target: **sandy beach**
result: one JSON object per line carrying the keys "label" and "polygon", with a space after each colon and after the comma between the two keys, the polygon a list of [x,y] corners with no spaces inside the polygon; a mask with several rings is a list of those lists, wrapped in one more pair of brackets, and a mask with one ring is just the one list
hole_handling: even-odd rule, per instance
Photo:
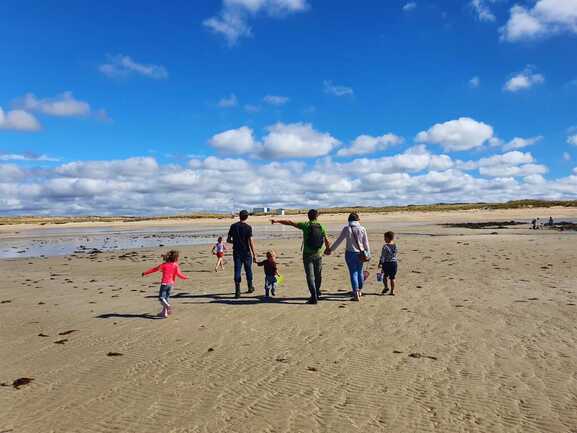
{"label": "sandy beach", "polygon": [[[214,259],[207,245],[180,246],[182,271],[191,279],[178,282],[173,297],[174,314],[165,320],[158,319],[158,275],[141,278],[142,271],[158,263],[163,247],[46,257],[25,257],[0,261],[3,283],[0,292],[0,383],[0,433],[283,432],[407,432],[577,433],[577,232],[533,231],[526,225],[503,229],[475,230],[439,226],[448,222],[529,220],[535,217],[577,220],[577,209],[556,208],[436,213],[362,214],[374,253],[379,254],[384,230],[391,229],[398,233],[399,257],[398,296],[379,296],[382,287],[375,279],[377,259],[369,264],[370,278],[360,303],[350,302],[350,287],[342,250],[324,259],[323,300],[316,306],[304,305],[307,293],[300,255],[301,233],[288,227],[282,237],[256,241],[259,254],[275,248],[286,281],[274,302],[262,303],[263,269],[255,270],[257,293],[234,300],[230,257],[225,272],[213,272]],[[323,215],[333,240],[347,215]],[[16,238],[37,227],[0,227],[0,239]],[[190,228],[230,224],[226,221],[181,222]],[[249,219],[256,233],[268,223],[267,217]],[[30,383],[12,386],[19,377],[33,379]],[[115,231],[135,227],[116,225]]]}

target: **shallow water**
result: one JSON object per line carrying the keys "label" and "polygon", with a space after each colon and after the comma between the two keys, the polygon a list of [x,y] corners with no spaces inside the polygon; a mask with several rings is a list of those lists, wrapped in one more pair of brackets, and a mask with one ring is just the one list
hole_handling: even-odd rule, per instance
{"label": "shallow water", "polygon": [[[120,230],[109,227],[77,228],[67,228],[61,227],[29,230],[7,234],[5,238],[0,238],[0,259],[49,256],[58,256],[74,254],[87,254],[95,250],[104,252],[143,248],[169,247],[183,245],[209,245],[215,242],[218,236],[226,236],[229,225],[206,228],[174,227],[153,227],[136,230]],[[259,226],[255,233],[255,239],[260,240],[276,238],[288,238],[296,235],[295,231],[285,227],[273,226]]]}

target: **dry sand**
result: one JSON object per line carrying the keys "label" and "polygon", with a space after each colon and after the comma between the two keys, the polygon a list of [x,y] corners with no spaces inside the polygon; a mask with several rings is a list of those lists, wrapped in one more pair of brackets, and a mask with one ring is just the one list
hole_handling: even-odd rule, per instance
{"label": "dry sand", "polygon": [[[307,293],[300,258],[300,239],[263,241],[256,248],[262,253],[271,247],[278,251],[281,271],[287,277],[277,302],[264,304],[254,295],[232,300],[231,266],[223,273],[212,273],[213,259],[206,247],[181,247],[182,267],[191,280],[178,282],[173,301],[175,313],[166,321],[153,318],[158,311],[156,275],[141,279],[140,272],[157,263],[160,250],[106,253],[88,257],[57,257],[0,261],[3,282],[0,291],[0,381],[9,386],[0,387],[0,433],[156,432],[173,433],[212,432],[532,432],[577,433],[577,234],[525,229],[489,230],[446,229],[427,223],[529,218],[537,213],[518,210],[443,214],[366,215],[373,250],[379,249],[383,230],[391,225],[399,234],[399,296],[377,296],[382,287],[374,280],[376,263],[371,263],[371,277],[360,304],[348,301],[349,284],[342,251],[324,260],[324,291],[329,297],[316,306],[303,305]],[[547,210],[541,216],[577,218],[575,209]],[[262,295],[263,270],[256,270],[257,295]],[[344,215],[328,218],[333,235]],[[35,379],[15,390],[11,382],[24,377]]]}

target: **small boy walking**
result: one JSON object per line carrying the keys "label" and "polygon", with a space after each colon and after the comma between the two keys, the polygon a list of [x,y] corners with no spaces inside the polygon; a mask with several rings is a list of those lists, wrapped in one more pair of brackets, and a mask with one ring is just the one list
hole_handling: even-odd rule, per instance
{"label": "small boy walking", "polygon": [[[394,240],[396,235],[391,231],[389,231],[384,234],[384,240],[385,242],[383,246],[379,263],[379,269],[380,267],[384,286],[382,293],[384,296],[388,291],[390,295],[395,295],[395,282],[397,271],[397,258],[398,248]],[[389,287],[388,282],[390,282],[390,293],[389,291]]]}
{"label": "small boy walking", "polygon": [[267,258],[257,263],[258,266],[264,267],[265,277],[265,284],[264,288],[265,292],[265,299],[269,299],[272,294],[273,298],[276,294],[276,288],[278,273],[278,269],[276,259],[276,253],[273,251],[268,251],[266,254]]}
{"label": "small boy walking", "polygon": [[159,291],[159,300],[162,306],[162,310],[159,314],[159,317],[166,318],[172,313],[172,308],[169,302],[171,291],[175,284],[176,276],[184,280],[189,278],[181,272],[178,262],[179,256],[179,251],[172,250],[162,256],[164,263],[150,269],[142,273],[142,277],[160,271],[162,275],[161,283]]}

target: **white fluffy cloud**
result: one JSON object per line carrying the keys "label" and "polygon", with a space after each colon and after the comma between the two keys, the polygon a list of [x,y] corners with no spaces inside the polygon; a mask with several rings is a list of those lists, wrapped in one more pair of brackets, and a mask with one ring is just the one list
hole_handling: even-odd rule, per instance
{"label": "white fluffy cloud", "polygon": [[527,66],[525,70],[515,75],[508,80],[507,81],[504,86],[504,90],[511,92],[516,92],[528,89],[536,85],[541,84],[545,81],[544,76],[541,74],[534,72],[533,67]]}
{"label": "white fluffy cloud", "polygon": [[308,123],[301,123],[285,124],[280,122],[266,128],[267,132],[261,140],[257,141],[254,136],[253,130],[245,126],[220,133],[215,135],[209,140],[209,144],[223,154],[241,154],[268,159],[310,158],[328,155],[340,142],[329,134],[317,131]]}
{"label": "white fluffy cloud", "polygon": [[573,0],[538,0],[531,9],[517,4],[511,8],[510,17],[505,26],[501,28],[501,39],[512,42],[535,39],[545,37],[550,35],[564,32],[573,33],[577,33],[577,1]]}
{"label": "white fluffy cloud", "polygon": [[310,123],[302,123],[284,124],[280,122],[267,128],[268,134],[264,137],[262,153],[267,158],[306,158],[323,156],[329,154],[340,142],[329,134],[316,131]]}
{"label": "white fluffy cloud", "polygon": [[30,112],[36,112],[51,116],[64,117],[80,117],[89,115],[92,109],[88,103],[75,99],[71,92],[65,92],[52,98],[39,99],[34,94],[29,93],[15,102],[18,107]]}
{"label": "white fluffy cloud", "polygon": [[109,56],[109,61],[99,66],[100,72],[110,78],[126,77],[132,75],[139,75],[147,78],[156,79],[164,79],[168,78],[168,73],[165,67],[160,65],[138,63],[129,56],[120,54],[122,55]]}
{"label": "white fluffy cloud", "polygon": [[490,1],[494,3],[494,0],[471,0],[470,5],[473,10],[480,21],[487,22],[495,22],[496,18],[487,3]]}
{"label": "white fluffy cloud", "polygon": [[257,144],[254,138],[253,131],[249,128],[245,126],[236,129],[228,130],[215,135],[209,140],[209,144],[220,152],[230,154],[247,154],[255,151],[257,147]]}
{"label": "white fluffy cloud", "polygon": [[387,149],[391,145],[399,144],[403,142],[403,138],[390,133],[388,133],[381,136],[359,135],[352,143],[350,147],[341,149],[337,152],[337,156],[351,156],[369,154]]}
{"label": "white fluffy cloud", "polygon": [[309,7],[307,0],[223,0],[222,8],[219,14],[203,21],[203,25],[215,33],[225,37],[230,46],[237,43],[240,38],[252,36],[252,31],[248,21],[259,14],[264,14],[270,17],[278,18],[290,14],[306,11]]}
{"label": "white fluffy cloud", "polygon": [[352,88],[345,86],[340,85],[336,85],[331,81],[325,80],[323,83],[323,88],[325,93],[340,97],[345,96],[354,96],[354,92]]}
{"label": "white fluffy cloud", "polygon": [[18,109],[14,110],[4,111],[2,107],[0,107],[0,130],[30,131],[36,131],[41,128],[40,124],[36,118],[31,114],[23,110]]}
{"label": "white fluffy cloud", "polygon": [[567,143],[572,145],[577,146],[577,134],[572,135],[568,136],[567,141]]}
{"label": "white fluffy cloud", "polygon": [[280,106],[284,105],[289,102],[289,98],[285,96],[273,95],[266,95],[263,99],[264,102],[270,105],[276,106]]}
{"label": "white fluffy cloud", "polygon": [[496,155],[479,160],[479,172],[482,176],[495,177],[520,177],[545,174],[548,170],[546,166],[534,163],[534,157],[529,153],[525,153],[517,151],[512,151],[504,154]]}
{"label": "white fluffy cloud", "polygon": [[535,136],[537,137],[524,138],[516,137],[511,140],[503,145],[503,151],[507,151],[524,148],[536,144],[544,138],[541,136]]}
{"label": "white fluffy cloud", "polygon": [[418,142],[425,143],[438,144],[442,146],[445,151],[463,151],[482,147],[487,141],[493,137],[493,129],[491,126],[467,117],[461,118],[434,125],[426,131],[422,131],[415,137]]}

